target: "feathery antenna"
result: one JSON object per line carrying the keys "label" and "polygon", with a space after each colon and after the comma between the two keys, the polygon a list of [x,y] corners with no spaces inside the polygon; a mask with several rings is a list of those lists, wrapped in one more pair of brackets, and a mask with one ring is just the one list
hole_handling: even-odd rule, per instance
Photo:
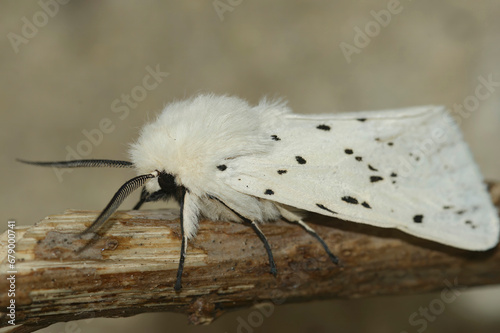
{"label": "feathery antenna", "polygon": [[66,161],[43,162],[35,161],[28,161],[20,159],[15,159],[19,162],[32,165],[48,167],[67,168],[95,167],[107,167],[128,168],[132,168],[133,164],[132,162],[116,160],[100,159],[89,159]]}
{"label": "feathery antenna", "polygon": [[138,188],[144,185],[147,180],[151,178],[156,178],[159,174],[157,170],[152,173],[138,176],[131,179],[121,186],[108,204],[94,222],[86,229],[79,234],[81,236],[90,233],[92,233],[99,229],[117,209],[125,199],[128,195]]}

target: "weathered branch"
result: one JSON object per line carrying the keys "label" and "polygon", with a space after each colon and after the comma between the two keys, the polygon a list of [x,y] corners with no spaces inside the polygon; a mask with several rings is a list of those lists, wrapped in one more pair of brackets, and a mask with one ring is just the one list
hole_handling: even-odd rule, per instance
{"label": "weathered branch", "polygon": [[[198,236],[189,244],[183,279],[183,288],[179,293],[173,290],[177,268],[181,241],[178,217],[174,211],[125,211],[116,213],[99,239],[79,253],[74,252],[88,242],[71,234],[82,230],[92,222],[98,212],[70,210],[61,215],[49,216],[32,227],[16,227],[15,321],[18,326],[12,328],[11,332],[28,332],[58,322],[94,317],[129,316],[144,312],[171,311],[187,313],[192,323],[208,323],[228,309],[249,306],[266,300],[277,304],[327,298],[351,298],[442,290],[448,283],[469,286],[500,283],[500,247],[486,252],[472,252],[459,250],[413,237],[394,230],[376,228],[311,214],[306,220],[315,224],[315,228],[344,263],[344,267],[340,268],[332,264],[319,243],[299,227],[283,222],[264,225],[262,229],[272,246],[278,269],[277,278],[270,275],[267,257],[262,244],[250,228],[232,223],[202,221]],[[7,258],[7,234],[0,236],[1,256],[0,295],[1,327],[9,327],[6,309],[10,302]],[[489,187],[495,204],[500,207],[500,184]]]}

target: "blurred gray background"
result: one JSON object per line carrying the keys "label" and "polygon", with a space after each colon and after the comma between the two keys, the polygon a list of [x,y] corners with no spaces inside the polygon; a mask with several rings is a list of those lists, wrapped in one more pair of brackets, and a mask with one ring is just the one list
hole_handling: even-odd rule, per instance
{"label": "blurred gray background", "polygon": [[[296,113],[315,113],[382,109],[427,104],[443,104],[457,110],[464,106],[462,113],[455,113],[485,178],[500,180],[500,48],[500,5],[498,1],[432,0],[308,1],[254,1],[234,0],[198,1],[63,1],[0,1],[0,107],[2,111],[1,132],[1,218],[4,231],[7,219],[15,219],[18,225],[32,224],[46,216],[69,208],[101,210],[123,182],[133,176],[133,171],[114,169],[83,169],[58,176],[50,169],[19,165],[14,158],[38,160],[64,160],[71,150],[87,158],[127,159],[127,145],[137,137],[139,127],[161,110],[166,103],[202,92],[237,95],[255,104],[262,96],[283,96]],[[385,297],[362,300],[338,300],[280,306],[259,325],[250,328],[252,332],[470,332],[498,332],[500,328],[500,288],[473,288],[463,293],[432,320],[417,324],[409,322],[411,315],[440,297],[439,293],[414,296]],[[226,314],[208,327],[190,327],[183,315],[163,313],[116,319],[96,319],[52,326],[43,332],[135,332],[139,330],[183,332],[246,332],[240,325],[256,310],[247,309]],[[155,69],[163,73],[156,80],[146,77]],[[131,208],[135,197],[124,203],[123,209]],[[92,144],[85,133],[94,133]]]}

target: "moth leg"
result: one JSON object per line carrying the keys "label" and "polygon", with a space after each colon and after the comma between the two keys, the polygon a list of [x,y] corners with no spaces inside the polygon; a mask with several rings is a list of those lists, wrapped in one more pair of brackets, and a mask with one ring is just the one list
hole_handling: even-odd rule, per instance
{"label": "moth leg", "polygon": [[284,220],[290,223],[299,225],[301,227],[307,232],[315,238],[323,247],[332,262],[337,265],[342,266],[340,259],[331,252],[328,246],[324,241],[317,233],[316,231],[304,222],[302,221],[301,217],[297,215],[290,211],[289,211],[282,207],[277,206]]}
{"label": "moth leg", "polygon": [[180,202],[180,217],[181,235],[182,239],[180,257],[176,279],[176,284],[175,282],[174,289],[179,292],[182,287],[181,282],[185,259],[187,247],[187,242],[188,238],[185,231],[185,227],[186,217],[191,218],[193,216],[186,216],[187,206],[186,204],[190,196],[186,194],[186,190],[183,186],[181,189]]}
{"label": "moth leg", "polygon": [[133,210],[139,210],[141,207],[147,200],[149,196],[149,194],[146,190],[145,187],[143,187],[141,193],[139,201],[133,208]]}
{"label": "moth leg", "polygon": [[231,211],[243,221],[243,223],[251,227],[257,235],[262,242],[266,250],[268,256],[270,268],[270,273],[276,276],[277,272],[276,264],[275,263],[271,248],[267,239],[263,233],[255,222],[243,216],[219,199],[215,197],[210,197],[218,201]]}
{"label": "moth leg", "polygon": [[181,228],[182,238],[181,251],[178,269],[176,278],[176,282],[174,286],[175,291],[179,291],[182,287],[181,283],[183,270],[187,247],[187,236],[184,235],[184,229],[183,224],[181,219]]}
{"label": "moth leg", "polygon": [[266,250],[268,256],[270,267],[270,273],[275,276],[277,275],[277,270],[275,262],[273,256],[272,251],[267,239],[258,226],[255,222],[247,219],[242,218],[245,224],[249,225],[254,231],[260,239],[262,242]]}
{"label": "moth leg", "polygon": [[164,191],[160,190],[152,193],[147,192],[144,186],[141,192],[141,193],[139,202],[133,207],[133,210],[139,210],[145,202],[151,202],[158,201],[163,199],[164,200],[168,199],[168,196]]}

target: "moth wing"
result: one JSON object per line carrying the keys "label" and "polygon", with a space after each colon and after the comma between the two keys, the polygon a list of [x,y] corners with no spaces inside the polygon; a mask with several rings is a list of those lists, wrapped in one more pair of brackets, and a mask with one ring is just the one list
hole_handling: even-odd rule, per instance
{"label": "moth wing", "polygon": [[392,227],[416,236],[459,248],[471,250],[486,250],[498,244],[499,228],[498,212],[492,204],[481,175],[457,126],[443,107],[428,106],[375,112],[359,112],[330,115],[284,115],[280,124],[268,129],[274,146],[269,154],[236,157],[226,161],[227,170],[217,174],[225,184],[243,193],[313,212],[380,227]]}

